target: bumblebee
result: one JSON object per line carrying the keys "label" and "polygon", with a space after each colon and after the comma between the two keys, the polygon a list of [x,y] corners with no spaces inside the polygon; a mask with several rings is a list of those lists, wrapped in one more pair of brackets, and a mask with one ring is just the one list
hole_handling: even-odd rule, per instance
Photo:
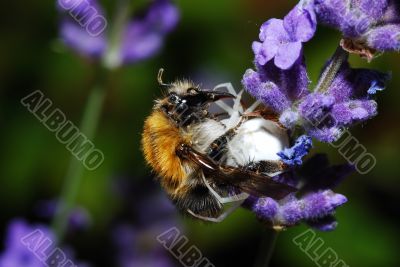
{"label": "bumblebee", "polygon": [[[241,116],[236,120],[230,120],[232,125],[222,123],[218,116],[209,112],[210,104],[224,99],[236,97],[232,94],[221,91],[206,91],[188,81],[178,81],[171,84],[163,84],[162,79],[163,70],[161,69],[158,76],[159,84],[167,89],[163,98],[156,100],[151,115],[146,119],[142,136],[142,148],[146,161],[157,175],[161,185],[180,211],[205,221],[220,222],[250,195],[280,199],[296,189],[287,185],[276,182],[267,174],[283,172],[286,166],[279,160],[241,161],[233,160],[235,155],[227,156],[235,152],[229,146],[247,120],[246,116]],[[232,207],[227,211],[223,211],[226,203],[232,203]]]}

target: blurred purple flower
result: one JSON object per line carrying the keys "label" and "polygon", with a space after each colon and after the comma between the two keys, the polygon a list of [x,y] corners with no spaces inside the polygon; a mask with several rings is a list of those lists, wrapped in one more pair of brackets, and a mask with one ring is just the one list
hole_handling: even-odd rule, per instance
{"label": "blurred purple flower", "polygon": [[[111,67],[116,67],[125,64],[135,63],[153,56],[160,50],[164,42],[165,36],[174,29],[178,22],[179,18],[179,13],[177,9],[170,0],[153,0],[150,5],[142,16],[136,16],[132,20],[125,23],[120,30],[119,42],[116,44],[110,39],[107,31],[103,31],[93,35],[89,29],[84,27],[91,20],[84,21],[84,13],[76,12],[75,21],[71,16],[71,10],[69,14],[65,14],[60,25],[60,36],[64,43],[78,53],[84,56],[95,59],[103,59]],[[104,17],[104,12],[96,0],[91,0],[87,2],[96,10],[97,17]],[[59,6],[59,10],[66,10]]]}
{"label": "blurred purple flower", "polygon": [[122,267],[140,267],[144,266],[165,267],[170,267],[174,266],[165,249],[155,241],[160,232],[151,231],[143,229],[137,229],[129,224],[121,224],[114,229],[112,238],[116,247],[118,259],[118,263],[117,266]]}
{"label": "blurred purple flower", "polygon": [[27,246],[22,243],[21,239],[26,236],[38,229],[42,231],[46,237],[47,237],[51,240],[54,240],[52,233],[44,226],[36,226],[34,227],[29,225],[24,221],[19,219],[15,219],[9,224],[7,233],[5,241],[5,250],[0,256],[0,267],[43,267],[45,266],[41,260],[36,256],[34,252],[30,251]]}
{"label": "blurred purple flower", "polygon": [[[65,258],[61,258],[62,261],[60,266],[90,266],[86,263],[74,261],[74,253],[72,249],[60,248],[56,247],[56,238],[52,231],[47,226],[41,225],[30,225],[25,221],[21,219],[15,219],[9,224],[5,242],[5,250],[0,256],[0,267],[39,267],[54,266],[53,260],[57,259],[60,259],[54,253],[60,251],[64,254]],[[73,262],[79,264],[73,265]],[[58,260],[55,262],[59,264]]]}
{"label": "blurred purple flower", "polygon": [[400,6],[397,0],[360,0],[356,1],[350,0],[315,0],[315,11],[320,22],[340,30],[348,41],[342,43],[345,49],[351,51],[356,52],[365,57],[371,60],[375,51],[396,51],[400,50]]}
{"label": "blurred purple flower", "polygon": [[112,232],[112,238],[116,251],[117,266],[122,267],[140,267],[144,266],[165,267],[176,266],[171,261],[168,251],[161,245],[157,241],[156,237],[171,227],[175,227],[182,228],[178,219],[178,212],[166,195],[158,190],[154,190],[155,186],[154,182],[146,177],[142,182],[138,182],[139,179],[123,178],[114,179],[114,188],[116,197],[120,198],[126,206],[124,213],[128,218],[119,219]]}
{"label": "blurred purple flower", "polygon": [[[91,219],[90,215],[87,210],[82,207],[75,207],[71,212],[68,219],[68,231],[83,231],[89,228],[91,223]],[[54,200],[43,201],[39,202],[35,209],[36,213],[41,219],[52,220],[55,215],[57,211],[58,202]]]}
{"label": "blurred purple flower", "polygon": [[179,14],[177,8],[168,0],[155,0],[143,18],[136,18],[131,22],[126,25],[122,40],[120,55],[123,63],[131,63],[146,59],[157,53],[162,47],[166,34],[173,30],[177,24],[179,19]]}
{"label": "blurred purple flower", "polygon": [[301,58],[302,43],[309,41],[313,37],[316,30],[316,19],[314,13],[310,10],[310,6],[306,1],[301,1],[283,20],[277,19],[270,19],[261,26],[259,38],[261,42],[253,42],[252,48],[255,55],[255,62],[260,65],[264,65],[274,58],[274,64],[281,69],[290,69],[300,56]]}
{"label": "blurred purple flower", "polygon": [[90,35],[77,23],[68,19],[63,19],[60,25],[60,34],[63,41],[66,45],[74,50],[81,55],[86,56],[97,59],[101,57],[105,53],[107,46],[106,38],[104,34],[95,37]]}

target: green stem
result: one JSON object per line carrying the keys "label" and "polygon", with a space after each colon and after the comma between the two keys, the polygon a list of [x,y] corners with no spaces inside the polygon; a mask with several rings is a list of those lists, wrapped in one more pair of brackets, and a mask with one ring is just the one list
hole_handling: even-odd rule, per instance
{"label": "green stem", "polygon": [[125,29],[125,25],[132,11],[132,9],[130,5],[130,1],[126,0],[118,0],[117,8],[112,25],[109,36],[109,45],[107,50],[103,58],[103,64],[106,68],[110,69],[114,69],[122,64],[121,60],[121,55],[120,55],[123,32]]}
{"label": "green stem", "polygon": [[[74,206],[81,182],[84,170],[83,162],[78,161],[73,155],[71,158],[60,197],[58,203],[58,207],[56,215],[54,219],[52,227],[57,237],[57,242],[62,242],[65,235],[68,222],[68,218],[71,210]],[[92,90],[89,96],[85,109],[80,127],[81,132],[88,138],[86,139],[93,141],[104,101],[105,92],[104,87],[99,86],[95,86]]]}
{"label": "green stem", "polygon": [[340,46],[339,45],[333,56],[330,63],[328,65],[323,73],[315,90],[315,92],[320,92],[322,93],[327,91],[332,82],[336,76],[342,65],[347,59],[349,54]]}
{"label": "green stem", "polygon": [[262,235],[264,235],[262,239],[259,251],[258,257],[255,263],[255,267],[268,267],[270,263],[275,247],[277,239],[278,239],[279,232],[274,230],[269,230],[269,229]]}

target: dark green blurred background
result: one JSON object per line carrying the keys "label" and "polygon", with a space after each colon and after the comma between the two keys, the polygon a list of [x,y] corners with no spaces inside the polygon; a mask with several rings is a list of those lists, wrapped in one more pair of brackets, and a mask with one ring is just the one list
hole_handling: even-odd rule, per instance
{"label": "dark green blurred background", "polygon": [[[123,176],[133,180],[152,179],[146,167],[140,149],[140,136],[144,119],[149,114],[153,99],[161,95],[155,78],[160,66],[166,69],[164,80],[190,76],[194,81],[209,86],[231,81],[237,89],[244,71],[252,65],[251,43],[258,38],[259,25],[269,18],[284,16],[296,2],[291,1],[241,0],[181,0],[177,2],[182,18],[178,27],[167,39],[166,45],[159,55],[148,61],[124,68],[114,73],[113,83],[108,92],[95,143],[105,154],[106,160],[99,170],[85,173],[79,196],[79,204],[86,207],[92,216],[93,224],[89,231],[68,240],[76,248],[78,256],[98,266],[107,266],[104,261],[113,251],[107,248],[108,231],[111,223],[121,208],[120,200],[110,191],[114,178]],[[90,89],[89,85],[93,77],[93,68],[90,62],[78,57],[61,44],[58,38],[58,19],[53,0],[29,1],[18,0],[1,2],[0,63],[0,231],[2,238],[9,219],[17,217],[31,218],[33,209],[38,200],[55,199],[60,191],[70,154],[45,127],[20,104],[20,99],[35,90],[41,90],[74,122],[78,125]],[[370,64],[352,56],[351,60],[354,66],[366,66],[394,73],[388,89],[378,95],[379,115],[367,123],[350,130],[377,160],[377,166],[367,175],[353,174],[336,191],[347,196],[350,201],[336,212],[339,224],[336,231],[329,233],[318,233],[328,247],[332,247],[349,266],[399,266],[400,206],[399,169],[400,133],[400,54],[385,54]],[[191,243],[196,245],[216,266],[253,266],[264,229],[251,213],[239,210],[219,225],[207,225],[184,219],[183,224]],[[320,28],[315,38],[306,45],[306,56],[310,77],[315,83],[321,67],[335,49],[339,39],[339,34],[330,29]],[[305,225],[288,230],[280,235],[273,258],[272,266],[316,266],[291,240],[306,229]],[[314,150],[327,152],[331,160],[336,163],[345,161],[335,149],[319,143]],[[103,252],[102,260],[96,260],[98,252]]]}

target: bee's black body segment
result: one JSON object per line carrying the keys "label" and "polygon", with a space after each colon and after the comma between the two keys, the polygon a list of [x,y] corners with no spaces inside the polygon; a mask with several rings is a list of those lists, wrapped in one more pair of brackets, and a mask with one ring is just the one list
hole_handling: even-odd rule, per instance
{"label": "bee's black body segment", "polygon": [[208,188],[203,184],[198,184],[186,191],[184,195],[181,197],[173,200],[178,209],[185,213],[188,210],[190,210],[196,214],[207,217],[217,217],[219,214],[222,208],[221,204],[218,201],[210,192]]}

